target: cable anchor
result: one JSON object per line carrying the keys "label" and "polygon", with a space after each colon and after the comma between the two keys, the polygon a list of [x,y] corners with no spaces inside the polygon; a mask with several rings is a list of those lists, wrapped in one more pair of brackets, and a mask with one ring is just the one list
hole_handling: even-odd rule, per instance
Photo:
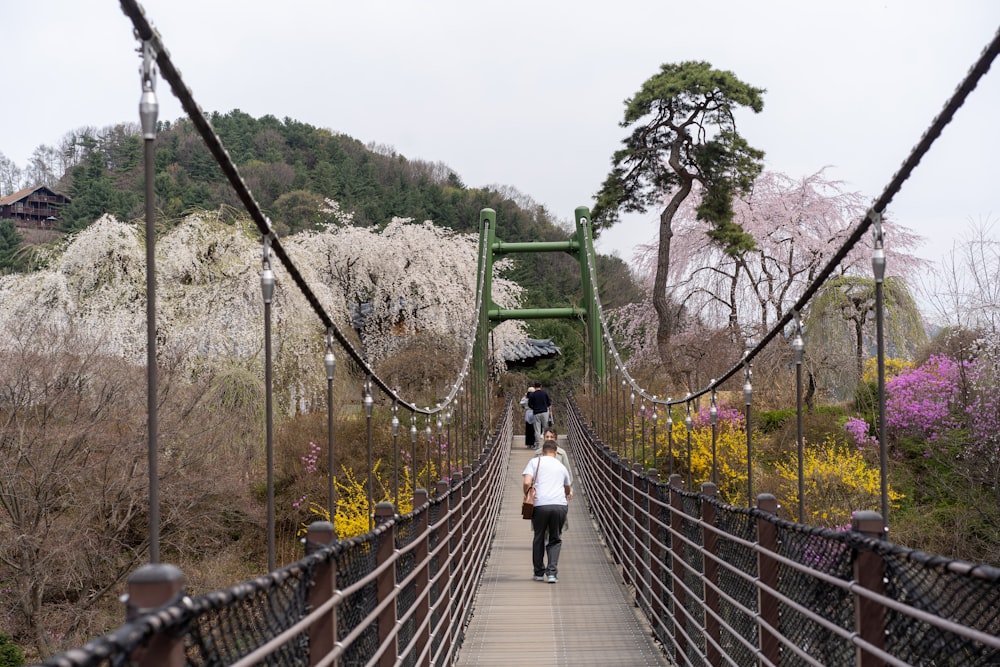
{"label": "cable anchor", "polygon": [[156,52],[151,40],[144,40],[141,47],[142,65],[140,69],[142,92],[139,105],[140,123],[144,140],[155,140],[158,114],[158,102],[155,91],[156,83],[156,71],[155,64]]}
{"label": "cable anchor", "polygon": [[872,230],[874,247],[871,262],[876,283],[881,283],[884,281],[886,265],[886,257],[884,247],[883,222],[883,218],[881,213],[873,210],[869,212],[868,216],[872,223]]}

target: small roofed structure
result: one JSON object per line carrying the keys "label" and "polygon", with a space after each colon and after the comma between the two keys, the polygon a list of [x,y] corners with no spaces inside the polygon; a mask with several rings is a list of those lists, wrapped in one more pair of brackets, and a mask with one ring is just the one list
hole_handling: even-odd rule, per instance
{"label": "small roofed structure", "polygon": [[12,219],[17,227],[44,229],[54,228],[57,224],[61,207],[72,201],[68,197],[54,191],[46,186],[37,186],[23,189],[5,197],[0,198],[0,219]]}
{"label": "small roofed structure", "polygon": [[509,344],[504,350],[504,358],[507,364],[512,366],[521,365],[530,365],[539,360],[558,357],[561,349],[553,343],[552,339],[538,339],[526,338]]}

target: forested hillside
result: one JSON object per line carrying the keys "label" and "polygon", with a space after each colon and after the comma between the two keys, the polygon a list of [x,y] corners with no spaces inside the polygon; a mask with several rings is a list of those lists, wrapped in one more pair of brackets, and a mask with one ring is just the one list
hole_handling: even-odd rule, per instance
{"label": "forested hillside", "polygon": [[[480,207],[495,207],[507,233],[513,237],[532,237],[552,230],[552,221],[545,210],[514,194],[466,188],[457,174],[443,164],[407,159],[387,147],[368,146],[353,138],[290,119],[279,120],[271,115],[256,119],[236,109],[226,114],[211,113],[211,122],[262,207],[273,219],[282,235],[315,226],[320,221],[319,210],[325,196],[339,202],[344,209],[355,212],[355,222],[361,226],[384,225],[394,216],[428,219],[461,232],[474,230]],[[62,217],[61,225],[66,232],[88,224],[107,211],[124,220],[141,214],[141,140],[135,128],[123,124],[96,136],[82,131],[70,134],[64,144],[75,144],[77,164],[66,171],[58,185],[75,200]],[[191,208],[214,208],[223,204],[240,205],[189,119],[161,123],[157,138],[156,206],[164,218],[172,220]]]}
{"label": "forested hillside", "polygon": [[[568,225],[572,211],[558,212],[562,219],[510,186],[467,187],[459,175],[443,163],[409,159],[386,146],[366,145],[351,137],[287,118],[280,120],[272,116],[257,118],[235,110],[210,115],[211,122],[264,211],[269,215],[281,237],[320,226],[324,221],[321,209],[326,198],[337,201],[342,209],[352,213],[355,226],[382,228],[396,216],[431,222],[461,232],[477,232],[480,210],[486,206],[497,211],[498,237],[505,241],[564,240],[572,231]],[[63,210],[59,230],[68,234],[88,226],[107,212],[125,221],[143,215],[142,141],[136,124],[121,124],[103,129],[84,128],[67,133],[56,147],[40,146],[29,168],[21,173],[21,185],[46,184],[72,197],[72,203]],[[185,213],[198,209],[241,208],[241,204],[189,120],[161,121],[157,137],[155,192],[161,227],[173,227]],[[579,272],[574,258],[560,253],[519,255],[511,278],[526,287],[524,306],[562,306],[579,300]],[[564,349],[563,359],[544,363],[538,371],[551,380],[577,366],[579,336],[570,322],[536,321],[529,324],[532,335],[555,338]],[[598,271],[606,308],[637,300],[639,291],[624,262],[614,257],[600,257]],[[24,251],[28,241],[9,230],[0,239],[0,272],[29,269],[32,253]]]}

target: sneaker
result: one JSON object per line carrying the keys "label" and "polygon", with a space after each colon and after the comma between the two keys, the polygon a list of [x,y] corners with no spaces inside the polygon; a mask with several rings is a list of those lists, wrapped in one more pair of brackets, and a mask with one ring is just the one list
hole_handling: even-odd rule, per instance
{"label": "sneaker", "polygon": [[532,580],[542,582],[540,581],[545,581],[545,577],[541,575],[535,575]]}
{"label": "sneaker", "polygon": [[554,584],[558,582],[557,576],[555,575],[549,575],[544,579],[548,582],[546,583]]}

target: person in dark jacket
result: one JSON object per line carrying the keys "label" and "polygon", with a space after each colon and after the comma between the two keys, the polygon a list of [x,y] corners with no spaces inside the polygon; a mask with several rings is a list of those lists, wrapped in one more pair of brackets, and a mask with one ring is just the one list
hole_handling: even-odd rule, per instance
{"label": "person in dark jacket", "polygon": [[534,427],[534,440],[536,445],[542,443],[544,431],[550,424],[551,416],[551,407],[552,401],[548,394],[542,387],[542,383],[537,380],[534,384],[534,389],[528,397],[528,407],[533,411]]}

